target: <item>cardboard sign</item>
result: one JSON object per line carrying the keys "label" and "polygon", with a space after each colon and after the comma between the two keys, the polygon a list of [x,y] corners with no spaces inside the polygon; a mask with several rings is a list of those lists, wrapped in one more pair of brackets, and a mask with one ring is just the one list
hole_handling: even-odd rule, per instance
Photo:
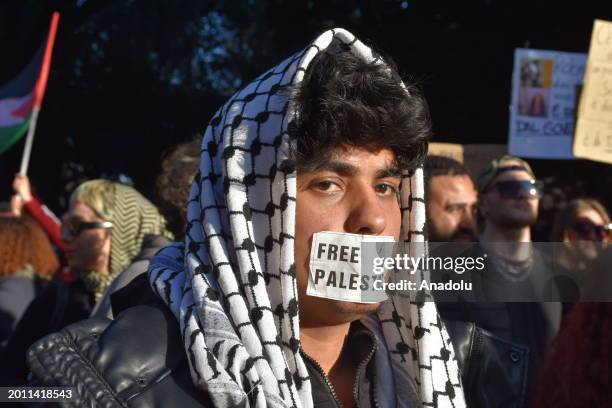
{"label": "cardboard sign", "polygon": [[573,158],[572,145],[576,107],[577,88],[582,84],[587,58],[586,54],[526,49],[515,49],[510,115],[509,138],[508,146],[510,155],[532,158],[567,159]]}
{"label": "cardboard sign", "polygon": [[490,161],[507,154],[507,145],[495,144],[468,144],[464,145],[448,143],[429,143],[428,155],[437,155],[452,158],[464,164],[472,178],[476,179]]}
{"label": "cardboard sign", "polygon": [[462,144],[433,142],[429,144],[428,151],[428,155],[433,155],[442,156],[446,157],[451,158],[462,163],[464,162],[464,148]]}
{"label": "cardboard sign", "polygon": [[579,107],[578,118],[573,148],[575,156],[612,164],[612,22],[595,20],[590,47],[586,74]]}

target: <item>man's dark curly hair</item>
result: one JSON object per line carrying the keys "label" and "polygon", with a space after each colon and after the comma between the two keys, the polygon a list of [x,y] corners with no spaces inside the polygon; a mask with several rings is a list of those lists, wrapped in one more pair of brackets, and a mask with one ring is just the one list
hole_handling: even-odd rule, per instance
{"label": "man's dark curly hair", "polygon": [[178,241],[185,235],[186,219],[186,207],[192,182],[199,168],[200,158],[200,147],[201,141],[199,138],[194,140],[179,144],[170,152],[166,156],[162,162],[162,170],[156,181],[156,201],[161,214],[166,218],[168,228],[174,235]]}
{"label": "man's dark curly hair", "polygon": [[424,162],[424,173],[426,186],[428,186],[432,178],[436,176],[466,176],[470,177],[468,170],[462,163],[449,157],[434,155],[429,155]]}
{"label": "man's dark curly hair", "polygon": [[301,83],[290,92],[290,103],[297,113],[295,123],[290,128],[290,136],[297,139],[297,152],[292,152],[298,170],[306,171],[315,169],[329,158],[334,149],[342,147],[359,147],[375,151],[386,147],[394,152],[397,165],[402,169],[412,170],[421,164],[426,153],[431,130],[431,124],[427,104],[416,87],[408,85],[404,88],[393,63],[387,58],[385,64],[368,63],[349,52],[328,50],[318,54],[310,64]]}

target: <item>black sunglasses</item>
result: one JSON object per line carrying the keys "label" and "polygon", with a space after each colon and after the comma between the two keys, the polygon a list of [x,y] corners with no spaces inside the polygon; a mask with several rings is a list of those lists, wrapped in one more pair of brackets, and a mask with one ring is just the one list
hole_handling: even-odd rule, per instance
{"label": "black sunglasses", "polygon": [[612,224],[598,225],[588,221],[578,221],[570,227],[570,228],[583,238],[589,238],[593,237],[597,240],[602,241],[609,236],[612,229]]}
{"label": "black sunglasses", "polygon": [[541,198],[543,191],[543,182],[538,180],[511,180],[507,181],[502,181],[494,183],[491,187],[497,190],[501,198],[506,199],[512,199],[526,196],[530,198]]}
{"label": "black sunglasses", "polygon": [[89,229],[99,229],[97,228],[109,229],[113,227],[112,223],[108,221],[91,222],[79,221],[67,221],[62,223],[61,228],[62,235],[67,237],[71,237],[73,238],[77,236],[83,231]]}

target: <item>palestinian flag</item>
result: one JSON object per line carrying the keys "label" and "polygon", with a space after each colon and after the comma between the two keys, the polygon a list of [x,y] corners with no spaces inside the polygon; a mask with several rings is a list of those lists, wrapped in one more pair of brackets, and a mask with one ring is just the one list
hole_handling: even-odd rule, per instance
{"label": "palestinian flag", "polygon": [[[6,84],[0,87],[0,155],[7,150],[25,134],[29,127],[36,125],[30,122],[32,117],[37,115],[32,113],[41,107],[50,67],[51,56],[59,19],[59,15],[56,11],[52,17],[50,30],[45,44],[39,48],[32,59],[18,75]],[[35,117],[32,121],[36,122]]]}
{"label": "palestinian flag", "polygon": [[41,47],[24,69],[11,81],[0,88],[0,155],[7,150],[25,134],[28,128],[29,124],[35,97],[35,87],[40,71],[43,54],[43,47]]}

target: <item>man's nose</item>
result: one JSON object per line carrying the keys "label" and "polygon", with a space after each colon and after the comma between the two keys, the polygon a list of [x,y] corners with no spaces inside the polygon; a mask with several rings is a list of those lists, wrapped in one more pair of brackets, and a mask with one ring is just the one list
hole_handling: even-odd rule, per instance
{"label": "man's nose", "polygon": [[346,231],[352,233],[368,235],[381,235],[387,226],[387,214],[382,206],[379,198],[373,190],[369,192],[361,192],[357,194],[345,224]]}

